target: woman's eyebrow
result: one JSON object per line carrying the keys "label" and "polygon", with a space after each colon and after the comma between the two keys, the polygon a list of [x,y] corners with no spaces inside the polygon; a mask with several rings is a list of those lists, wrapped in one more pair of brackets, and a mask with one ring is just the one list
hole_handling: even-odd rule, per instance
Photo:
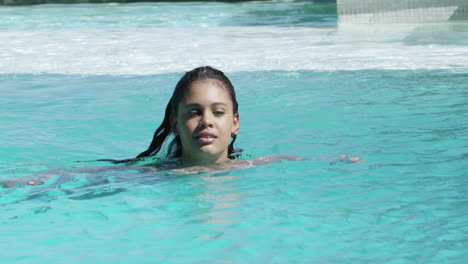
{"label": "woman's eyebrow", "polygon": [[187,104],[183,106],[187,108],[192,107],[198,107],[201,105],[199,104],[193,103],[191,104]]}
{"label": "woman's eyebrow", "polygon": [[[225,103],[221,102],[215,102],[210,105],[211,107],[222,106],[229,106]],[[186,104],[184,107],[188,108],[193,107],[200,107],[201,105],[197,103],[193,103],[189,104]]]}
{"label": "woman's eyebrow", "polygon": [[222,102],[214,102],[216,103],[212,103],[211,106],[227,106],[227,104]]}

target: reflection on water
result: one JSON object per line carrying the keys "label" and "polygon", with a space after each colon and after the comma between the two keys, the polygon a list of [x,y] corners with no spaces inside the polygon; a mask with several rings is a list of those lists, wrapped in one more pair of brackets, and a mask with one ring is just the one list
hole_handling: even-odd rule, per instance
{"label": "reflection on water", "polygon": [[239,176],[232,175],[228,176],[207,175],[201,177],[205,184],[204,192],[198,195],[198,199],[210,204],[211,204],[209,211],[206,215],[207,219],[203,219],[208,223],[216,224],[221,230],[224,225],[234,224],[241,221],[238,209],[243,204],[241,199],[244,195],[239,192],[236,187],[237,183],[236,182]]}

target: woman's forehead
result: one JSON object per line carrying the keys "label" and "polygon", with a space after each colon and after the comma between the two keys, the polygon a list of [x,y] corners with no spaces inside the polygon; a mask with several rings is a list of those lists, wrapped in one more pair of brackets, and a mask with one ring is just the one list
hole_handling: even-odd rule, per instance
{"label": "woman's forehead", "polygon": [[213,79],[205,79],[201,80],[197,80],[191,83],[184,94],[183,100],[187,102],[192,101],[208,101],[212,100],[232,104],[232,100],[231,99],[228,91],[225,87],[220,81]]}

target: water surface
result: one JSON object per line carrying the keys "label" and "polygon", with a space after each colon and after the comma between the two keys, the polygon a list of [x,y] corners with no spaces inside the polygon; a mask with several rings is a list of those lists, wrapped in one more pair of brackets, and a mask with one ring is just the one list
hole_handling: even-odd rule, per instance
{"label": "water surface", "polygon": [[[0,180],[18,177],[50,177],[40,186],[20,185],[0,190],[1,225],[0,254],[5,263],[87,263],[106,262],[171,263],[202,262],[229,263],[310,263],[374,262],[397,263],[464,263],[468,242],[467,159],[468,155],[467,136],[468,26],[462,22],[401,25],[341,26],[336,25],[335,5],[330,3],[269,1],[230,4],[224,3],[156,3],[84,5],[47,5],[0,8],[0,41],[4,44],[0,52]],[[253,157],[284,153],[305,157],[305,161],[284,161],[251,168],[186,175],[172,171],[151,171],[97,162],[75,162],[103,158],[132,158],[147,148],[175,85],[184,72],[200,65],[211,65],[225,71],[232,81],[238,94],[241,128],[236,144]],[[326,160],[339,157],[340,153],[361,156],[366,162],[351,164]]]}

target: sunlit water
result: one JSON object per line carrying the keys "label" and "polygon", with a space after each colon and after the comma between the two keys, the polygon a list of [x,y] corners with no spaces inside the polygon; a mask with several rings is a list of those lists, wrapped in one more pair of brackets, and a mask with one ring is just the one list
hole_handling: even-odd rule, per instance
{"label": "sunlit water", "polygon": [[[464,263],[468,257],[468,192],[467,188],[468,126],[468,22],[400,25],[336,25],[336,5],[328,3],[298,2],[196,3],[49,5],[18,7],[0,7],[0,180],[26,176],[51,178],[39,186],[20,185],[0,190],[0,262],[11,263],[199,263]],[[284,161],[246,169],[185,175],[173,171],[153,172],[96,162],[75,162],[104,158],[131,158],[146,149],[177,81],[185,71],[201,65],[211,65],[224,71],[232,80],[238,94],[241,128],[236,145],[253,157],[284,153],[305,157],[305,161]],[[337,158],[341,153],[360,156],[365,162],[353,164],[323,160]]]}

